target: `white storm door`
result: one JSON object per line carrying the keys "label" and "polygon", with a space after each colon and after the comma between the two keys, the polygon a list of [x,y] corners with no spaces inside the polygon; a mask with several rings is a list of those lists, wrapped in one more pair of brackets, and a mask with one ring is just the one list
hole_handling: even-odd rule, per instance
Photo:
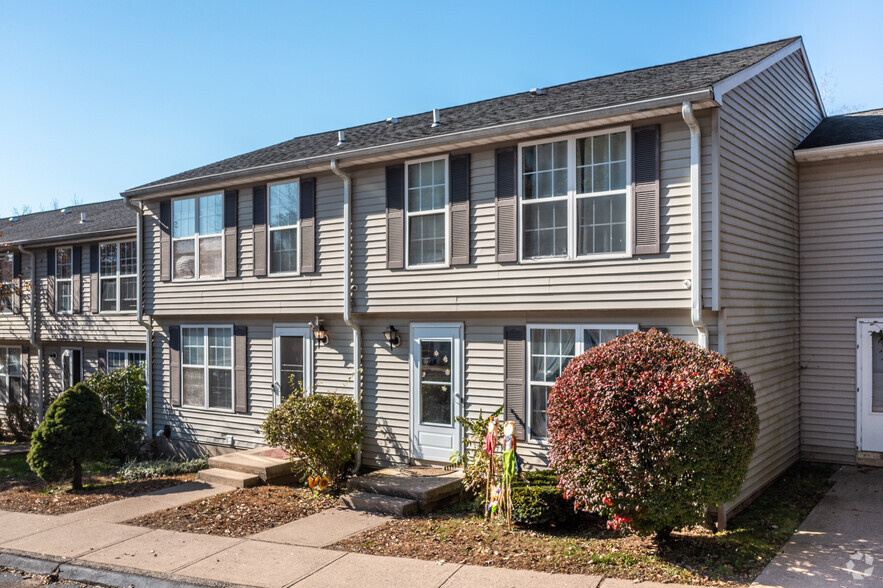
{"label": "white storm door", "polygon": [[459,447],[461,436],[461,427],[455,418],[462,415],[463,391],[463,362],[461,325],[411,325],[411,384],[410,405],[412,430],[411,439],[411,458],[437,462],[449,462],[452,455]]}
{"label": "white storm door", "polygon": [[858,346],[859,366],[858,426],[859,432],[858,446],[860,451],[883,452],[883,322],[869,321],[860,321]]}
{"label": "white storm door", "polygon": [[296,382],[300,382],[304,391],[308,393],[312,392],[312,356],[311,333],[309,328],[275,326],[274,331],[273,347],[274,391],[274,405],[278,406],[289,397],[293,389],[290,383],[292,379]]}

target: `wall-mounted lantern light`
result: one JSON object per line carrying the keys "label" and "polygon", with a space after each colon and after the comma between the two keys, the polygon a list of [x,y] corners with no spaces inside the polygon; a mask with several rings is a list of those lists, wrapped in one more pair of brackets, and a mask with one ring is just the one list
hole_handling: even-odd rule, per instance
{"label": "wall-mounted lantern light", "polygon": [[317,316],[314,323],[310,323],[311,328],[314,341],[320,346],[326,346],[329,342],[329,336],[322,319]]}
{"label": "wall-mounted lantern light", "polygon": [[385,338],[389,345],[393,348],[397,347],[401,344],[401,340],[398,334],[398,330],[392,325],[389,325],[386,330],[383,331]]}

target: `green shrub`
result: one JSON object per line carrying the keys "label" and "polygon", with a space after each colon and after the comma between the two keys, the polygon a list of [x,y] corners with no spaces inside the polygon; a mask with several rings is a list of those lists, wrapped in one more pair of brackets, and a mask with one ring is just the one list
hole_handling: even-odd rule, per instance
{"label": "green shrub", "polygon": [[582,509],[612,517],[611,526],[627,523],[637,531],[665,536],[675,529],[702,523],[708,506],[726,502],[737,495],[748,468],[758,430],[754,390],[749,377],[721,355],[669,335],[653,331],[632,333],[590,350],[570,362],[550,392],[548,403],[549,457],[560,479],[560,487]]}
{"label": "green shrub", "polygon": [[141,442],[144,436],[144,429],[138,421],[144,418],[146,402],[146,385],[143,365],[135,364],[107,373],[96,371],[84,382],[100,397],[105,411],[116,419],[118,445],[110,450],[111,457],[124,461],[132,459],[139,455]]}
{"label": "green shrub", "polygon": [[4,420],[6,427],[10,434],[16,442],[24,442],[29,440],[35,428],[36,422],[34,411],[27,404],[11,403],[5,407],[5,413]]}
{"label": "green shrub", "polygon": [[513,481],[511,489],[512,505],[512,520],[521,524],[536,525],[563,524],[573,519],[575,515],[573,504],[563,498],[562,491],[557,487],[558,481],[557,476],[552,471],[535,471],[523,473],[524,480],[517,478]]}
{"label": "green shrub", "polygon": [[208,467],[208,457],[204,457],[183,461],[178,461],[167,459],[140,462],[132,461],[125,463],[118,473],[119,478],[126,481],[149,479],[193,473],[197,472]]}
{"label": "green shrub", "polygon": [[74,490],[82,489],[82,465],[84,461],[102,459],[117,442],[114,418],[104,412],[100,397],[82,382],[65,391],[49,406],[44,419],[32,436],[31,447],[27,457],[28,464],[35,473],[46,482],[55,482],[71,477]]}
{"label": "green shrub", "polygon": [[363,437],[361,422],[361,414],[352,397],[339,394],[305,394],[299,388],[283,403],[271,411],[261,428],[269,445],[284,448],[292,458],[301,460],[301,465],[305,466],[307,475],[327,476],[332,490],[337,491],[343,488],[348,468],[352,465]]}

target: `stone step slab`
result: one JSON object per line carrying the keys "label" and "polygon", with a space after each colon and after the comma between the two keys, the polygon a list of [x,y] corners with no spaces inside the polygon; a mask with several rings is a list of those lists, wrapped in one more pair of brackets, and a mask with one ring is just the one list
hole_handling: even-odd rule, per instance
{"label": "stone step slab", "polygon": [[348,480],[347,487],[349,492],[359,492],[372,493],[403,498],[416,501],[423,512],[430,512],[440,507],[458,501],[462,486],[462,472],[456,471],[439,475],[424,476],[411,474],[407,469],[387,468],[354,478]]}
{"label": "stone step slab", "polygon": [[293,480],[292,463],[286,460],[246,453],[230,453],[209,458],[209,467],[256,475],[266,482],[276,481],[289,478]]}
{"label": "stone step slab", "polygon": [[341,497],[340,502],[342,506],[352,509],[370,512],[375,512],[400,516],[410,516],[416,514],[419,509],[418,501],[412,499],[367,492],[354,491],[356,492],[349,492]]}
{"label": "stone step slab", "polygon": [[262,481],[259,475],[218,468],[208,468],[199,472],[197,478],[207,483],[228,486],[236,488],[247,488],[259,485]]}

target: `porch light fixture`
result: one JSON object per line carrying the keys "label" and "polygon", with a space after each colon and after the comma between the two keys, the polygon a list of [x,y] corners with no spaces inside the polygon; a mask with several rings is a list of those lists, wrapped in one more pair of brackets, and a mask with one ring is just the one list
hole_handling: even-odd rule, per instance
{"label": "porch light fixture", "polygon": [[329,342],[329,337],[323,320],[317,316],[314,323],[310,323],[311,328],[314,341],[320,346],[327,346]]}
{"label": "porch light fixture", "polygon": [[401,340],[398,334],[398,330],[392,325],[389,325],[386,330],[383,331],[386,340],[392,349],[393,348],[397,347],[401,344]]}

